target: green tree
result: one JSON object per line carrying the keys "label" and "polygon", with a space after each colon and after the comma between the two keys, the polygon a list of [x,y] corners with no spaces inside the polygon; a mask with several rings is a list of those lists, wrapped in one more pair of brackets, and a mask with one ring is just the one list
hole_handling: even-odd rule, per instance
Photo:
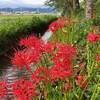
{"label": "green tree", "polygon": [[55,7],[55,9],[59,9],[58,10],[63,12],[64,15],[70,16],[76,9],[80,9],[79,0],[47,0],[45,3],[45,5],[52,7]]}

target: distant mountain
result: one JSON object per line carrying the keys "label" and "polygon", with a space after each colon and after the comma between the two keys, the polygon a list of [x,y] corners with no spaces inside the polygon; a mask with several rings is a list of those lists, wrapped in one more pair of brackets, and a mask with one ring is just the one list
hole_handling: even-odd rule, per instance
{"label": "distant mountain", "polygon": [[24,7],[20,7],[18,8],[0,8],[0,11],[2,11],[12,12],[17,11],[30,11],[30,12],[39,10],[41,13],[48,13],[53,12],[57,12],[57,10],[53,10],[53,8],[34,8]]}

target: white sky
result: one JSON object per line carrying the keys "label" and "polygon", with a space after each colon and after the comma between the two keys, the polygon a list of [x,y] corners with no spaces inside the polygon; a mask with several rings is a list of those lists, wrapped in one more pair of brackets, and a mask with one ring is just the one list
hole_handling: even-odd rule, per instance
{"label": "white sky", "polygon": [[42,4],[47,0],[21,0],[24,2],[30,4]]}
{"label": "white sky", "polygon": [[[0,0],[0,8],[8,7],[12,8],[21,7],[41,7],[42,4],[42,8],[44,6],[44,2],[47,0]],[[81,1],[83,0],[79,0]],[[38,6],[35,6],[36,5]],[[45,7],[46,7],[46,6],[45,5]]]}
{"label": "white sky", "polygon": [[0,0],[0,4],[2,2],[7,2],[18,3],[22,2],[28,4],[45,4],[43,3],[47,0]]}

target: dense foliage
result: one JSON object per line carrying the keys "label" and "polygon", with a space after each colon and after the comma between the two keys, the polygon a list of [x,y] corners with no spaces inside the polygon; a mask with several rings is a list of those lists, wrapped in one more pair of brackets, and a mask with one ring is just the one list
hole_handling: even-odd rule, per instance
{"label": "dense foliage", "polygon": [[[18,68],[20,72],[24,66],[29,73],[30,71],[32,75],[30,76],[29,80],[25,80],[21,78],[20,79],[15,81],[11,86],[10,82],[8,86],[7,86],[8,83],[4,81],[0,81],[0,92],[1,96],[0,98],[5,98],[3,97],[8,96],[13,99],[15,98],[19,100],[50,100],[99,100],[100,98],[100,44],[100,31],[98,27],[99,26],[95,26],[94,21],[98,20],[95,14],[94,17],[88,21],[84,21],[78,22],[68,18],[59,17],[57,21],[51,23],[48,30],[46,31],[51,31],[54,33],[53,34],[46,44],[44,40],[31,36],[23,38],[22,37],[20,43],[19,41],[19,46],[23,48],[22,50],[14,49],[14,56],[8,55],[11,60],[14,67],[13,71],[17,68]],[[33,66],[34,70],[31,69],[29,65]],[[12,89],[8,90],[10,89],[7,87],[11,87]],[[9,93],[10,91],[10,95],[8,95]],[[5,91],[2,90],[5,89]]]}
{"label": "dense foliage", "polygon": [[52,7],[55,7],[53,8],[57,9],[62,12],[62,15],[66,15],[70,17],[72,13],[74,13],[76,9],[80,9],[80,7],[79,0],[46,0],[45,5]]}
{"label": "dense foliage", "polygon": [[14,19],[12,18],[11,17],[12,21],[9,21],[9,20],[5,22],[1,23],[0,24],[0,52],[4,51],[5,50],[10,47],[10,46],[14,44],[15,41],[16,43],[18,39],[22,36],[26,34],[39,33],[41,33],[41,35],[44,33],[50,23],[51,22],[56,20],[57,18],[57,16],[53,15],[55,16],[49,15],[45,15],[41,16],[32,16],[28,18],[29,17],[23,17],[15,20],[15,16]]}
{"label": "dense foliage", "polygon": [[[45,5],[47,5],[51,7],[55,7],[53,8],[56,9],[61,12],[62,12],[62,15],[65,16],[69,17],[69,18],[73,17],[77,17],[81,18],[81,19],[86,17],[86,6],[87,4],[86,3],[90,4],[91,3],[87,3],[91,1],[93,5],[92,7],[93,9],[93,14],[98,15],[99,15],[100,7],[99,8],[100,4],[100,0],[46,0]],[[88,14],[90,11],[87,11]],[[89,8],[91,8],[90,6]]]}

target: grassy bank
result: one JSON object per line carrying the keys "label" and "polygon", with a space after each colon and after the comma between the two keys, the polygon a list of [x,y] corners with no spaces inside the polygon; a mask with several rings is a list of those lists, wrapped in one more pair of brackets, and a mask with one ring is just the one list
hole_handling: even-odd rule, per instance
{"label": "grassy bank", "polygon": [[[74,20],[67,18],[59,17],[57,21],[51,23],[49,27],[48,31],[52,31],[53,34],[46,44],[44,40],[31,36],[26,38],[22,38],[20,42],[19,41],[19,46],[23,46],[23,50],[18,50],[14,49],[14,56],[9,55],[9,59],[10,58],[14,68],[13,71],[18,68],[20,72],[23,67],[29,72],[33,75],[30,75],[30,80],[25,80],[21,78],[12,84],[14,85],[9,85],[9,87],[12,87],[11,94],[13,98],[19,99],[40,100],[99,100],[100,98],[100,31],[97,25],[96,27],[94,23],[98,18],[99,17],[94,17],[87,21],[86,20],[82,20],[79,22],[78,20]],[[1,87],[3,96],[0,98],[2,98],[8,93],[9,89],[6,87],[4,92],[3,89],[6,85],[7,83],[3,81],[0,82],[3,84]],[[32,65],[34,69],[34,71],[30,68],[33,68],[28,65]]]}
{"label": "grassy bank", "polygon": [[16,42],[18,41],[21,36],[28,34],[37,33],[35,34],[40,33],[41,33],[41,35],[45,32],[48,27],[48,26],[51,22],[56,20],[57,18],[57,16],[49,15],[45,15],[43,16],[31,16],[27,17],[29,16],[20,17],[15,21],[8,21],[0,24],[0,52],[4,51],[5,50],[10,47]]}

